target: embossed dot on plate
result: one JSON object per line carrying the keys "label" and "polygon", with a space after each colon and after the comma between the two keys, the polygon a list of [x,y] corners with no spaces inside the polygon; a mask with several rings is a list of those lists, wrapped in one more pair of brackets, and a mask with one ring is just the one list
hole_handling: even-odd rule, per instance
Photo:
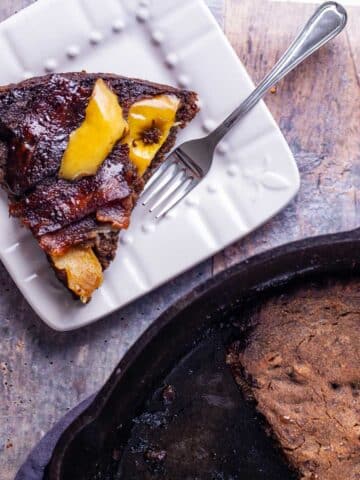
{"label": "embossed dot on plate", "polygon": [[159,45],[163,43],[164,39],[164,34],[160,30],[156,30],[152,32],[151,37],[154,44]]}
{"label": "embossed dot on plate", "polygon": [[197,198],[190,196],[187,199],[186,197],[185,204],[188,206],[193,208],[198,206],[199,202],[198,202]]}
{"label": "embossed dot on plate", "polygon": [[205,132],[208,133],[212,132],[216,127],[216,123],[211,119],[206,119],[203,124],[202,127]]}
{"label": "embossed dot on plate", "polygon": [[139,0],[139,5],[144,7],[145,5],[145,7],[149,6],[150,2],[149,0]]}
{"label": "embossed dot on plate", "polygon": [[130,245],[132,244],[134,240],[132,236],[130,234],[126,233],[120,237],[120,243],[123,245]]}
{"label": "embossed dot on plate", "polygon": [[116,20],[115,20],[112,26],[112,29],[114,33],[120,33],[124,30],[125,26],[124,20],[118,19]]}
{"label": "embossed dot on plate", "polygon": [[141,229],[143,233],[148,234],[149,234],[155,231],[155,225],[150,223],[146,223],[142,225]]}
{"label": "embossed dot on plate", "polygon": [[[173,208],[173,209],[166,213],[163,218],[168,220],[172,220],[172,219],[176,218],[176,212],[177,208]],[[161,217],[160,220],[161,222]]]}
{"label": "embossed dot on plate", "polygon": [[220,142],[216,149],[217,153],[222,154],[220,155],[225,155],[229,150],[229,146],[226,142],[222,141],[223,142]]}
{"label": "embossed dot on plate", "polygon": [[56,60],[52,58],[48,58],[50,59],[47,59],[44,65],[45,70],[49,73],[54,72],[58,65]]}
{"label": "embossed dot on plate", "polygon": [[77,57],[80,53],[80,47],[76,45],[72,45],[68,47],[67,52],[67,56],[72,59]]}
{"label": "embossed dot on plate", "polygon": [[183,74],[178,77],[178,82],[179,86],[184,88],[189,87],[191,81],[190,80],[189,76],[185,74]]}
{"label": "embossed dot on plate", "polygon": [[97,31],[93,31],[90,35],[90,43],[94,45],[98,45],[103,40],[103,36],[101,32]]}
{"label": "embossed dot on plate", "polygon": [[141,22],[145,22],[149,19],[150,15],[149,9],[144,6],[140,7],[142,8],[139,8],[136,14],[136,16],[137,20]]}
{"label": "embossed dot on plate", "polygon": [[209,184],[207,187],[207,191],[212,194],[218,193],[216,192],[218,191],[216,186],[212,184]]}
{"label": "embossed dot on plate", "polygon": [[177,65],[178,61],[178,57],[175,53],[172,53],[168,54],[165,60],[166,65],[171,68],[173,68]]}
{"label": "embossed dot on plate", "polygon": [[239,172],[238,166],[234,164],[230,164],[227,168],[226,172],[228,176],[232,177],[236,176]]}

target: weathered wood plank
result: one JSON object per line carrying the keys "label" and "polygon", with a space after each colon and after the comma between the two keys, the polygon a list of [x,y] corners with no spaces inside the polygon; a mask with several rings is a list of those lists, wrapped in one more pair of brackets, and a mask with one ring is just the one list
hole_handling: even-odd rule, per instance
{"label": "weathered wood plank", "polygon": [[[276,94],[269,94],[266,99],[267,104],[278,122],[294,153],[300,170],[302,183],[299,195],[283,212],[259,230],[226,250],[215,258],[214,268],[216,272],[253,254],[277,245],[308,236],[354,228],[360,224],[359,190],[360,184],[360,156],[359,139],[360,95],[359,80],[355,70],[359,73],[360,50],[359,33],[360,8],[352,8],[347,32],[309,59],[278,86]],[[226,33],[241,59],[256,82],[260,81],[281,54],[314,9],[313,5],[288,4],[258,0],[227,0],[225,25]]]}
{"label": "weathered wood plank", "polygon": [[355,8],[352,7],[348,8],[349,18],[349,24],[346,33],[348,37],[349,48],[352,56],[353,65],[355,70],[357,74],[359,84],[360,86],[360,31],[358,23],[360,14],[359,15],[360,6],[359,2],[359,7]]}
{"label": "weathered wood plank", "polygon": [[0,6],[0,19],[1,21],[25,7],[29,5],[35,1],[36,0],[2,0]]}

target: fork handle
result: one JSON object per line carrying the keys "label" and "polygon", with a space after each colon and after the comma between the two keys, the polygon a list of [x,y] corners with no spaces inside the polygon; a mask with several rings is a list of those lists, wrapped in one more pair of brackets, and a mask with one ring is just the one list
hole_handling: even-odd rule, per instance
{"label": "fork handle", "polygon": [[346,25],[347,21],[347,13],[343,6],[333,1],[330,1],[323,4],[318,8],[297,37],[270,72],[258,86],[242,104],[218,127],[209,135],[209,139],[214,146],[230,131],[237,122],[262,99],[269,89],[275,85],[291,71],[317,50],[340,33]]}

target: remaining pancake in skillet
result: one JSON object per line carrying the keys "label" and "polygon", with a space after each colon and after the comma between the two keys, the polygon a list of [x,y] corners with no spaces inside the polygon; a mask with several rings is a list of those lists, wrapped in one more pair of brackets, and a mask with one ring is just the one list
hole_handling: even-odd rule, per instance
{"label": "remaining pancake in skillet", "polygon": [[89,74],[82,72],[49,75],[0,88],[0,180],[8,192],[11,215],[20,219],[23,225],[30,229],[49,259],[57,275],[74,294],[84,302],[89,301],[93,292],[102,283],[102,272],[115,257],[119,232],[129,226],[130,215],[146,181],[174,145],[177,131],[191,121],[198,111],[196,93],[165,86],[109,74]]}
{"label": "remaining pancake in skillet", "polygon": [[313,288],[298,290],[295,295],[284,295],[278,300],[271,300],[261,308],[254,318],[254,327],[246,340],[245,348],[236,342],[230,349],[227,360],[237,381],[247,396],[255,401],[258,409],[264,416],[271,430],[290,462],[299,472],[301,479],[336,480],[358,480],[360,476],[360,295],[354,296],[353,291],[339,283],[318,291]]}

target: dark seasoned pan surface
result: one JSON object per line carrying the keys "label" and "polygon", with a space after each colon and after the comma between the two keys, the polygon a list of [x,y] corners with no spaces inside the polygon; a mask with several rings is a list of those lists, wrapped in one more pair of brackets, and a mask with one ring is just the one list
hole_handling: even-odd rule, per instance
{"label": "dark seasoned pan surface", "polygon": [[[226,350],[231,328],[225,327],[221,331],[213,332],[205,337],[171,372],[148,401],[142,414],[135,418],[130,440],[124,449],[120,447],[113,452],[113,458],[122,457],[121,462],[113,462],[112,473],[108,471],[107,479],[146,480],[162,479],[171,480],[276,480],[295,479],[273,442],[266,434],[256,410],[244,400],[232,377],[231,373],[225,363]],[[96,479],[105,478],[98,475]]]}

